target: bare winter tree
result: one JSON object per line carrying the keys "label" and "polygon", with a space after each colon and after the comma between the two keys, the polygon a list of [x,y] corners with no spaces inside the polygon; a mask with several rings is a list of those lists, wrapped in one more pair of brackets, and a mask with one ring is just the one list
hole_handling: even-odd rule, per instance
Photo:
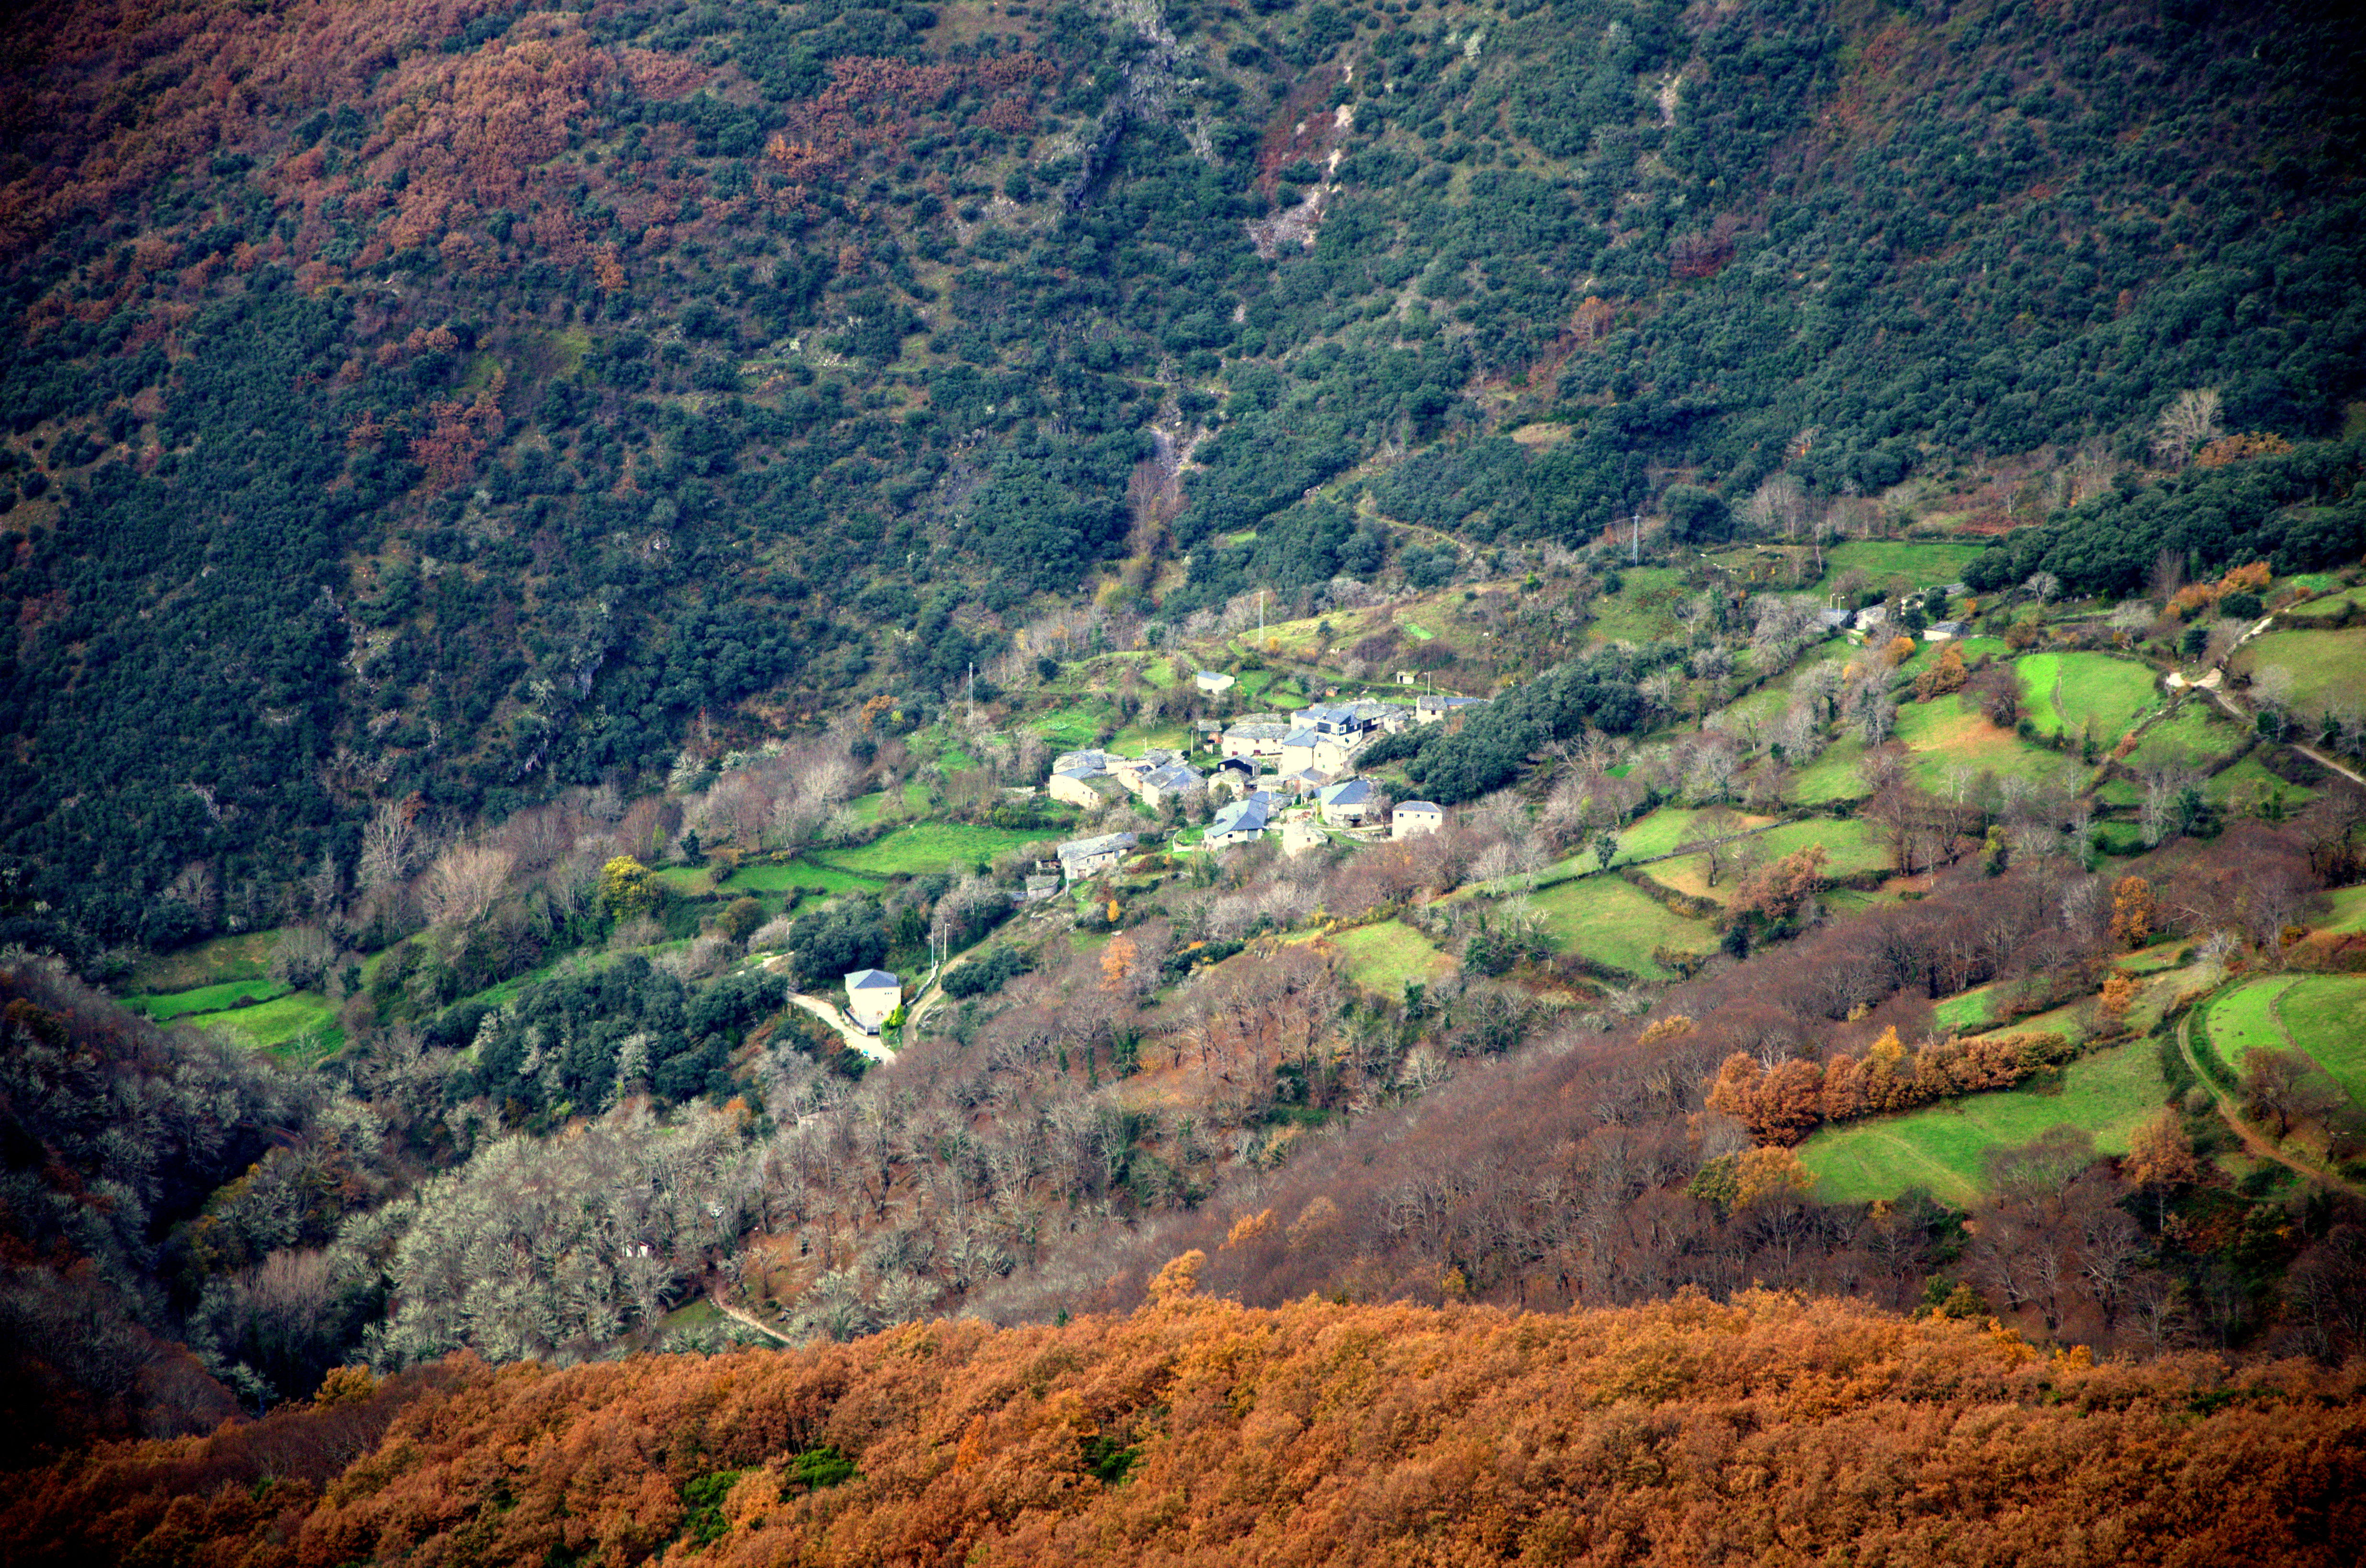
{"label": "bare winter tree", "polygon": [[415,866],[422,846],[413,823],[399,803],[380,802],[364,829],[359,864],[360,885],[366,890],[373,890],[403,880]]}
{"label": "bare winter tree", "polygon": [[431,924],[439,926],[464,926],[480,918],[501,896],[514,858],[509,851],[465,843],[449,846],[429,870],[421,894],[422,903]]}
{"label": "bare winter tree", "polygon": [[2155,454],[2169,465],[2181,465],[2196,450],[2221,433],[2221,398],[2216,389],[2200,388],[2180,391],[2167,407],[2157,423],[2152,447]]}

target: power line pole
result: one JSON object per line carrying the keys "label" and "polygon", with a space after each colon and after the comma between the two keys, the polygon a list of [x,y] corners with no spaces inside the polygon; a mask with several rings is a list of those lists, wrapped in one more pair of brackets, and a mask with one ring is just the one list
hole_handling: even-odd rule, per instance
{"label": "power line pole", "polygon": [[1632,515],[1630,526],[1630,565],[1639,564],[1639,526],[1641,514],[1639,508]]}

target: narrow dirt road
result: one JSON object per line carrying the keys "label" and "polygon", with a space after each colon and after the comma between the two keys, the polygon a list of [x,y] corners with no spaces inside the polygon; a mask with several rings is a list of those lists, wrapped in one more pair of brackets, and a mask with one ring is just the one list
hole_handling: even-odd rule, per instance
{"label": "narrow dirt road", "polygon": [[784,1346],[794,1345],[790,1338],[727,1302],[718,1292],[710,1294],[709,1300],[725,1316],[744,1326],[766,1336]]}

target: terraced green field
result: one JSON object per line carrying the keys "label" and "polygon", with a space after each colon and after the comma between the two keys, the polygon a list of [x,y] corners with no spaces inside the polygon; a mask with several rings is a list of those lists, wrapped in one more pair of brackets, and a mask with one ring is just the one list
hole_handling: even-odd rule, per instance
{"label": "terraced green field", "polygon": [[1866,747],[1853,736],[1834,743],[1794,777],[1790,791],[1791,801],[1805,806],[1827,805],[1832,801],[1861,799],[1869,792],[1857,776],[1857,767],[1864,758]]}
{"label": "terraced green field", "polygon": [[831,852],[820,862],[827,867],[868,877],[966,871],[1007,849],[1045,839],[1045,832],[999,829],[968,824],[930,822],[907,824],[860,848]]}
{"label": "terraced green field", "polygon": [[2130,767],[2140,768],[2149,765],[2171,764],[2203,767],[2240,748],[2248,738],[2242,730],[2224,715],[2205,698],[2184,699],[2175,712],[2148,727],[2135,752],[2126,760]]}
{"label": "terraced green field", "polygon": [[1456,961],[1439,950],[1424,936],[1400,922],[1391,920],[1338,933],[1328,938],[1346,958],[1347,979],[1360,987],[1393,1000],[1401,995],[1405,981],[1429,982],[1455,969]]}
{"label": "terraced green field", "polygon": [[2297,977],[2263,977],[2213,1001],[2206,1016],[2207,1045],[2212,1053],[2231,1070],[2239,1073],[2244,1054],[2252,1048],[2298,1049],[2311,1058],[2356,1102],[2366,1106],[2366,977],[2349,975],[2315,975]]}
{"label": "terraced green field", "polygon": [[2310,924],[2317,929],[2337,932],[2344,932],[2366,929],[2366,883],[2336,890],[2326,895],[2329,907],[2327,913],[2311,920]]}
{"label": "terraced green field", "polygon": [[2303,713],[2315,714],[2329,709],[2354,709],[2366,704],[2366,684],[2358,673],[2366,667],[2366,626],[2355,626],[2337,631],[2273,631],[2255,640],[2236,656],[2236,665],[2257,678],[2260,671],[2271,666],[2281,666],[2291,674],[2290,706]]}
{"label": "terraced green field", "polygon": [[793,888],[811,889],[831,893],[875,890],[884,885],[879,879],[800,859],[786,862],[742,866],[722,885],[721,891],[730,894],[756,894],[778,892]]}
{"label": "terraced green field", "polygon": [[125,997],[124,1005],[158,1022],[219,1012],[250,1000],[259,1002],[285,993],[288,988],[282,982],[260,978],[228,981],[179,991]]}
{"label": "terraced green field", "polygon": [[2296,812],[2315,797],[2315,790],[2286,781],[2270,771],[2255,754],[2244,757],[2211,777],[2204,787],[2205,797],[2222,809],[2252,815],[2281,793],[2286,811]]}
{"label": "terraced green field", "polygon": [[1977,711],[1966,711],[1957,700],[1949,696],[1931,702],[1909,704],[1899,710],[1896,733],[1912,753],[1912,770],[1918,783],[1932,792],[1947,790],[1952,770],[1967,768],[1973,776],[1988,773],[2037,782],[2075,764],[2075,758],[2024,744],[2012,731],[1997,728]]}
{"label": "terraced green field", "polygon": [[1655,946],[1707,954],[1716,946],[1716,934],[1707,923],[1677,915],[1613,875],[1596,875],[1569,880],[1533,897],[1532,903],[1546,918],[1547,927],[1561,949],[1573,950],[1589,958],[1647,978],[1667,978],[1669,972],[1651,958]]}
{"label": "terraced green field", "polygon": [[2018,661],[2025,712],[2041,734],[2080,735],[2090,719],[2099,745],[2108,747],[2117,742],[2157,700],[2153,671],[2137,662],[2096,653],[2034,654]]}
{"label": "terraced green field", "polygon": [[2087,1129],[2101,1153],[2124,1153],[2132,1132],[2158,1111],[2166,1092],[2154,1041],[2137,1040],[2083,1058],[2066,1069],[2054,1092],[2025,1088],[1966,1096],[1899,1115],[1851,1123],[1820,1130],[1800,1147],[1801,1161],[1819,1178],[1814,1196],[1824,1202],[1856,1203],[1896,1198],[1910,1187],[1921,1186],[1951,1204],[1966,1204],[1981,1196],[1986,1156],[1990,1149],[2026,1143],[2053,1127],[2067,1125]]}
{"label": "terraced green field", "polygon": [[1982,553],[1982,545],[1944,542],[1913,541],[1856,541],[1834,546],[1825,553],[1827,584],[1850,569],[1862,569],[1878,586],[1928,587],[1947,584],[1960,579],[1964,569]]}
{"label": "terraced green field", "polygon": [[2239,1074],[2245,1054],[2254,1048],[2284,1049],[2292,1044],[2275,1017],[2274,999],[2291,981],[2280,977],[2259,979],[2212,1000],[2206,1016],[2206,1044],[2212,1054],[2232,1073]]}

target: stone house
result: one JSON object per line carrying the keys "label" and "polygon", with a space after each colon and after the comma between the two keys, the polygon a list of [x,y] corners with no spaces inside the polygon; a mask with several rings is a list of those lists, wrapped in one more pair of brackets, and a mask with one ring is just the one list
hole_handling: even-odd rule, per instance
{"label": "stone house", "polygon": [[1138,842],[1137,835],[1130,831],[1063,843],[1056,849],[1065,879],[1071,884],[1116,868]]}
{"label": "stone house", "polygon": [[1439,831],[1443,825],[1443,811],[1437,804],[1425,801],[1411,801],[1395,803],[1391,820],[1391,838],[1400,839]]}

